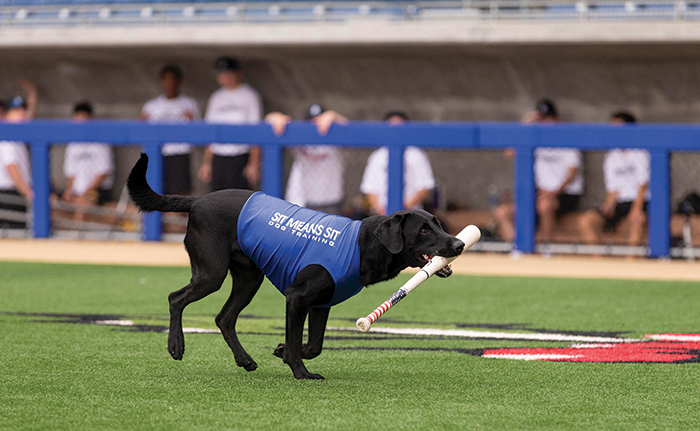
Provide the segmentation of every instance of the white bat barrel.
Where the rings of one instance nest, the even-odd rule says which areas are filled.
[[[366,317],[359,318],[356,322],[356,327],[362,332],[367,332],[375,321],[390,308],[401,300],[405,296],[435,273],[443,268],[459,256],[450,257],[434,256],[426,265],[387,300]],[[473,225],[469,225],[462,230],[456,237],[466,244],[464,250],[468,249],[476,243],[480,238],[481,234],[479,229]]]

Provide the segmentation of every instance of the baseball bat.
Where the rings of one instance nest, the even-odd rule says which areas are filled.
[[[357,329],[362,332],[366,332],[370,330],[372,324],[383,314],[402,299],[409,293],[435,273],[443,268],[459,256],[450,257],[434,256],[423,268],[408,281],[387,300],[378,307],[371,313],[365,317],[359,318],[356,322]],[[464,250],[468,249],[476,243],[480,238],[481,234],[479,229],[473,225],[469,225],[462,230],[456,237],[466,244]]]

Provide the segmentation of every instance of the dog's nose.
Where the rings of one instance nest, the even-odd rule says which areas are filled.
[[[464,242],[458,239],[456,239],[453,241],[452,248],[455,253],[460,253],[464,250],[465,244]]]

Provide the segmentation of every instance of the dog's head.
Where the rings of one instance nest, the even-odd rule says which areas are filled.
[[[374,233],[383,246],[392,254],[405,256],[408,267],[423,267],[434,256],[454,257],[458,255],[463,251],[465,244],[460,240],[444,231],[436,217],[425,211],[419,210],[417,211],[400,211],[395,213],[382,222],[376,229]],[[451,271],[447,268],[437,275],[447,276]]]

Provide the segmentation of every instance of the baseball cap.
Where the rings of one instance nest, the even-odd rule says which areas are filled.
[[[551,100],[545,98],[538,101],[536,107],[537,112],[544,117],[558,117],[558,112],[554,104]]]
[[[26,110],[27,105],[26,101],[20,96],[16,96],[11,99],[7,105],[7,109],[25,108]]]
[[[239,60],[229,57],[221,57],[215,61],[215,69],[220,72],[231,71],[235,71],[240,70]]]
[[[312,119],[323,113],[326,110],[319,104],[315,103],[311,105],[310,105],[307,111],[306,117],[307,121],[308,119]]]

